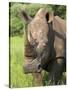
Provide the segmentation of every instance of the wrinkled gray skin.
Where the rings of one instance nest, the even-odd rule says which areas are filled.
[[[49,13],[49,12],[42,8],[37,12],[37,13],[33,19],[29,16],[23,11],[22,11],[21,15],[24,19],[24,21],[26,21],[28,25],[27,28],[27,32],[28,44],[29,42],[31,47],[32,45],[32,53],[34,52],[33,56],[30,59],[30,56],[26,55],[27,60],[26,58],[25,60],[24,69],[25,73],[40,72],[41,72],[42,68],[43,69],[49,72],[49,77],[48,77],[50,81],[50,84],[57,84],[59,79],[60,79],[60,77],[62,73],[66,68],[65,69],[66,65],[65,67],[66,63],[65,65],[66,61],[66,28],[65,21],[58,16],[54,16],[53,13]],[[28,54],[27,50],[26,51]],[[29,49],[31,49],[30,47]]]

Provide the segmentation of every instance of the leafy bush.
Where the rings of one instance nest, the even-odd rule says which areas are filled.
[[[51,5],[52,9],[54,12],[54,14],[59,16],[64,19],[66,19],[66,6],[62,5]]]
[[[10,30],[10,34],[11,36],[15,35],[19,35],[19,34],[23,33],[23,29],[22,31],[23,26],[22,22],[19,16],[19,13],[22,9],[22,4],[18,4],[17,3],[13,4],[10,8],[10,26],[9,24]]]

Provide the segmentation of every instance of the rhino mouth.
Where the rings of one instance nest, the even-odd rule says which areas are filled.
[[[25,74],[30,73],[40,73],[42,69],[41,66],[40,62],[36,61],[38,60],[34,60],[28,63],[25,63],[23,67],[24,73],[27,73]]]

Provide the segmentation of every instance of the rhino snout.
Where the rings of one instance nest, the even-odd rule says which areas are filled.
[[[24,73],[27,73],[25,74],[30,73],[37,73],[41,72],[42,68],[41,70],[41,64],[38,62],[33,60],[33,61],[29,63],[25,63],[23,66]]]
[[[41,65],[40,63],[37,67],[37,72],[40,72],[41,70]]]

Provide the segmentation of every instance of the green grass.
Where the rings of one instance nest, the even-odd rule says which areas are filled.
[[[22,66],[23,66],[24,59],[23,55],[24,57],[23,51],[24,53],[24,43],[23,45],[24,41],[23,37],[16,36],[14,37],[10,37],[10,85],[11,83],[10,87],[28,87],[32,86],[32,78],[31,74],[24,74]]]

